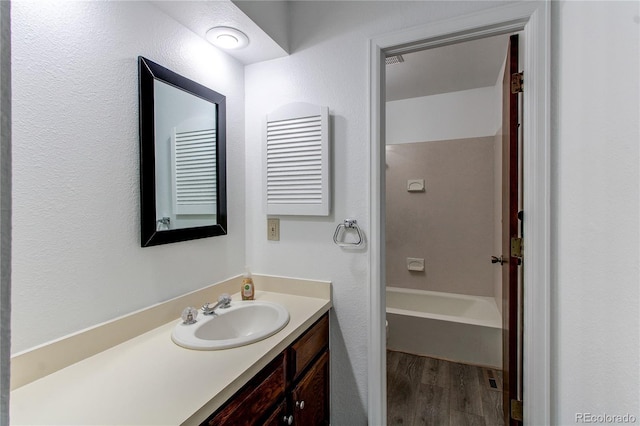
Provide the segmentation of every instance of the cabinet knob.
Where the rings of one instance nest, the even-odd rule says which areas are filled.
[[[292,425],[293,423],[293,415],[288,415],[290,416],[284,416],[283,420],[285,425]]]
[[[305,405],[305,402],[303,401],[296,401],[296,408],[297,408],[301,410],[303,410]]]

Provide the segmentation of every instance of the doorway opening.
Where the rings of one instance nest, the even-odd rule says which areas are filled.
[[[505,64],[510,52],[510,35],[503,34],[386,58],[385,229],[387,352],[387,425],[412,424],[418,419],[421,424],[504,424],[503,386],[511,382],[503,379],[503,371],[510,371],[507,358],[503,367],[503,327],[502,321],[503,303],[503,274],[508,273],[509,253],[503,253],[503,225],[508,197],[503,201],[503,183],[509,185],[509,176],[504,177],[503,141],[508,133],[502,128],[509,125],[509,104],[504,108],[505,74],[511,71]],[[517,299],[517,292],[512,294],[507,290],[504,295]],[[505,399],[520,399],[517,394]],[[516,169],[516,185],[520,177]],[[521,343],[521,336],[513,335]]]
[[[523,102],[524,141],[536,141],[523,147],[523,180],[528,183],[522,204],[528,220],[522,222],[522,231],[528,238],[523,256],[524,282],[536,282],[525,290],[522,298],[524,314],[522,322],[527,332],[524,336],[522,354],[522,370],[525,395],[523,402],[526,423],[545,424],[550,420],[549,311],[549,162],[549,85],[548,81],[549,59],[549,7],[543,3],[515,5],[385,36],[374,39],[371,44],[371,142],[371,289],[370,298],[371,314],[369,366],[369,424],[386,424],[387,420],[385,316],[387,295],[386,288],[387,273],[385,236],[386,218],[386,172],[385,89],[386,57],[409,54],[413,52],[490,37],[521,32],[524,51],[522,68],[527,71],[526,84],[527,92]],[[409,259],[405,267],[409,269],[410,264],[421,268],[420,256],[406,255]],[[490,377],[489,385],[499,381],[499,377]],[[422,183],[420,177],[415,177],[417,185]]]

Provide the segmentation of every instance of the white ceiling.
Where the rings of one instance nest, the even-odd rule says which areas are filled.
[[[286,51],[268,35],[230,0],[206,1],[195,1],[179,0],[169,1],[157,0],[150,3],[201,37],[206,40],[205,35],[210,28],[217,26],[228,26],[233,27],[245,33],[249,39],[249,45],[241,49],[224,51],[230,55],[245,64],[268,60],[289,55]]]
[[[386,100],[390,101],[438,94],[491,86],[495,85],[505,61],[509,36],[502,35],[411,53],[402,55],[405,62],[386,66]]]

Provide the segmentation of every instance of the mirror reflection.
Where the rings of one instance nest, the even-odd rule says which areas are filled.
[[[156,212],[157,230],[176,229],[216,224],[216,105],[156,79],[154,83],[155,120]]]
[[[174,73],[140,56],[139,60],[140,82],[140,118],[142,221],[142,245],[146,246],[226,234],[225,149],[225,97],[216,92]]]

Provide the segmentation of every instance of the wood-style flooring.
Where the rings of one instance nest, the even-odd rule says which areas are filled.
[[[405,426],[422,425],[445,426],[495,426],[504,425],[502,414],[502,371],[452,362],[393,351],[387,351],[387,425],[401,425]]]

